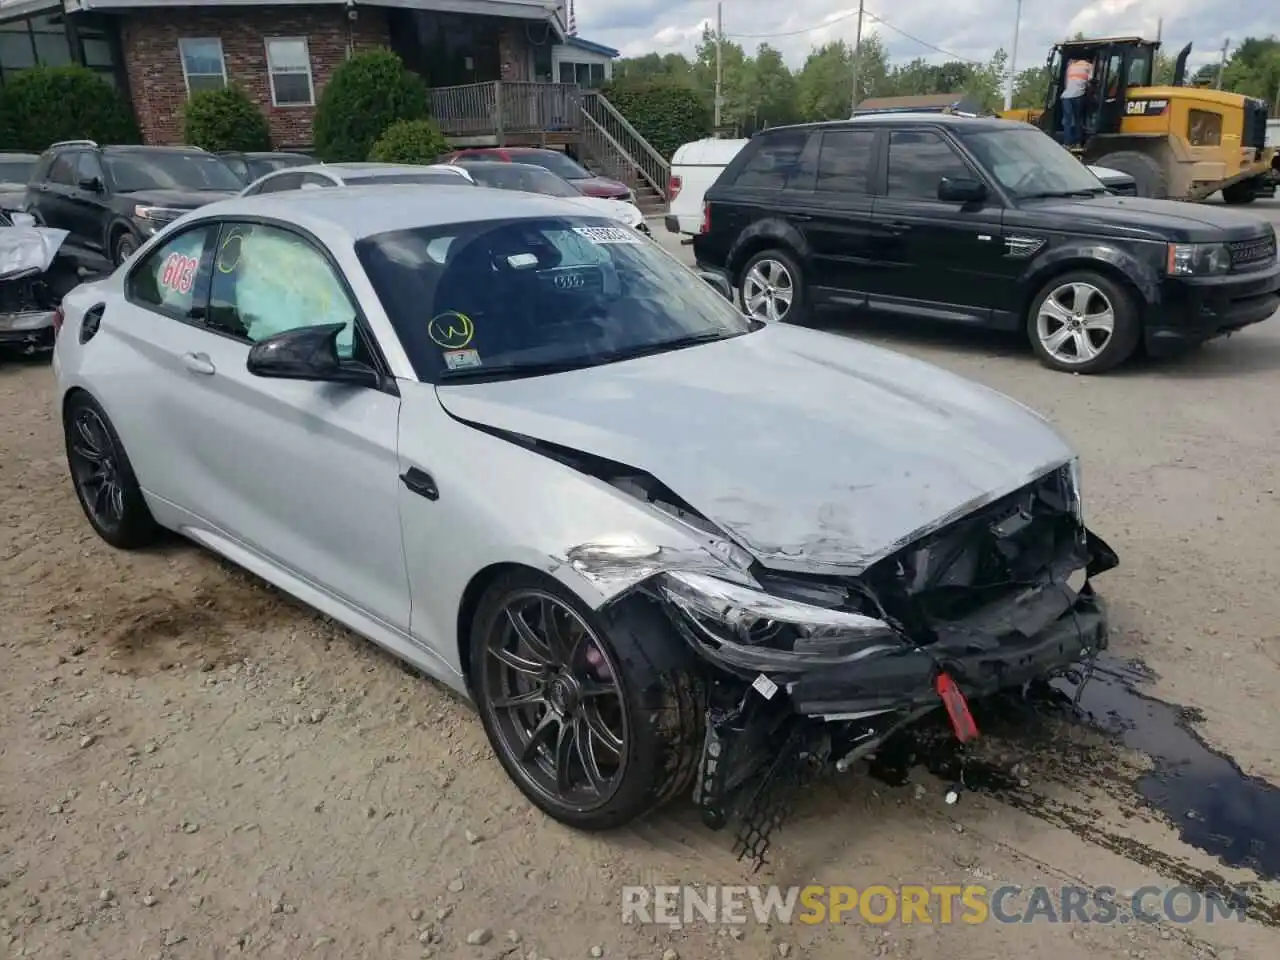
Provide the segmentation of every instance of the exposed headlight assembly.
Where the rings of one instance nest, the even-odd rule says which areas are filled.
[[[902,649],[907,643],[884,621],[854,613],[829,609],[779,597],[701,573],[669,570],[658,578],[657,591],[676,611],[686,635],[712,659],[728,667],[751,671],[788,671],[849,663],[880,652]]]
[[[1166,271],[1171,276],[1209,276],[1225,274],[1229,272],[1231,265],[1231,258],[1227,245],[1220,243],[1198,243],[1194,244],[1168,244]]]

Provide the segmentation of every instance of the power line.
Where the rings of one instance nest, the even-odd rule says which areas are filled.
[[[981,61],[962,56],[916,36],[902,29],[867,10],[865,16],[907,39],[950,58],[971,64],[980,65]],[[856,10],[822,23],[799,30],[761,34],[746,34],[724,33],[725,37],[731,39],[775,39],[802,35],[827,28],[858,15]]]

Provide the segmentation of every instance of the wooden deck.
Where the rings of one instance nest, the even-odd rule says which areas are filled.
[[[577,86],[523,81],[495,81],[457,86],[430,89],[433,117],[446,137],[456,146],[560,145],[575,142],[582,133],[582,92]]]

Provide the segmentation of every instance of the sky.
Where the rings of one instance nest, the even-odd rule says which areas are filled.
[[[1170,55],[1192,41],[1191,69],[1218,60],[1224,41],[1237,43],[1245,37],[1280,34],[1280,4],[1264,0],[1142,0],[1023,0],[1016,70],[1043,63],[1053,42],[1082,31],[1086,36],[1139,35],[1154,39],[1162,17],[1161,39]],[[907,61],[918,57],[937,62],[952,59],[987,61],[998,46],[1012,50],[1017,0],[961,0],[943,4],[932,0],[865,0],[864,33],[878,33],[893,61]],[[579,36],[619,49],[623,56],[675,52],[691,54],[706,24],[715,24],[715,0],[574,0]],[[798,68],[811,48],[840,38],[852,44],[857,22],[857,0],[723,0],[724,35],[751,52],[762,41],[780,49],[789,65]]]

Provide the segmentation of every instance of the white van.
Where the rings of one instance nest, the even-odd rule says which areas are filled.
[[[668,232],[693,236],[700,231],[703,218],[703,196],[725,167],[747,143],[748,139],[728,139],[706,138],[681,145],[675,152],[671,161],[669,185],[669,209],[663,221]]]

